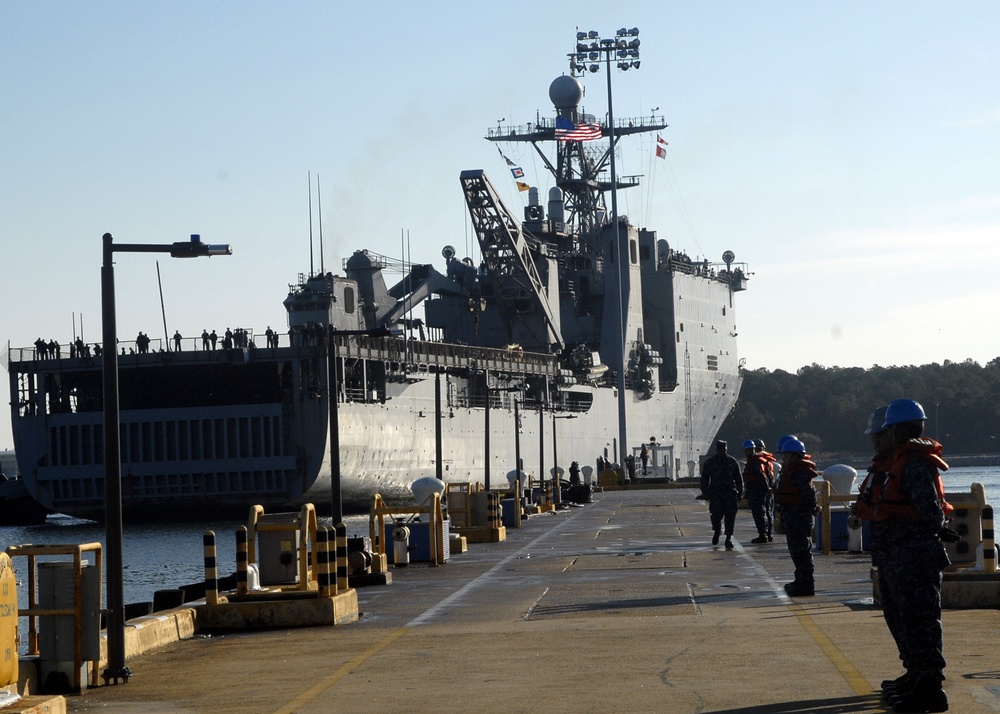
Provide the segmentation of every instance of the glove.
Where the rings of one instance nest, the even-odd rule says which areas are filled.
[[[942,542],[947,543],[956,543],[961,541],[961,537],[957,531],[945,526],[940,531],[938,535]]]

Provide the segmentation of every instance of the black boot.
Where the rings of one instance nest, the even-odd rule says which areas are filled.
[[[894,697],[899,697],[910,689],[912,685],[912,678],[908,671],[902,675],[892,680],[883,680],[881,684],[882,698],[888,701]]]
[[[731,539],[731,536],[727,536],[724,543],[725,549],[730,550],[734,549],[734,545]]]
[[[796,581],[785,586],[786,593],[791,597],[795,597],[814,596],[815,593],[814,584],[810,582],[800,581]]]
[[[713,535],[712,541],[712,545],[715,546],[719,544],[720,536],[720,531],[716,530]]]
[[[943,712],[948,711],[949,706],[947,697],[942,688],[942,680],[938,677],[924,675],[916,680],[911,688],[893,702],[893,711],[899,713],[914,713]]]

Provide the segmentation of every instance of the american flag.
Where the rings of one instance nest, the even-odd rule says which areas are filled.
[[[588,141],[602,138],[601,127],[597,124],[592,124],[582,123],[574,125],[570,120],[562,116],[556,117],[555,136],[556,139],[562,141]]]

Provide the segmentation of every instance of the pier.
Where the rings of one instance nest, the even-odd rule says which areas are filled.
[[[781,589],[793,570],[782,537],[767,545],[748,544],[756,533],[749,512],[739,512],[734,551],[712,546],[707,508],[691,489],[617,490],[595,495],[594,504],[529,518],[503,542],[475,544],[443,566],[412,565],[396,572],[391,585],[358,589],[360,621],[348,625],[207,636],[173,642],[128,661],[134,676],[128,684],[98,687],[66,698],[67,712],[277,712],[305,714],[334,711],[485,712],[821,712],[888,711],[878,697],[879,682],[901,673],[895,647],[872,597],[868,555],[836,551],[830,555],[816,554],[816,597],[789,599]],[[996,609],[944,611],[944,641],[951,712],[1000,711],[1000,661],[995,642],[1000,616]]]

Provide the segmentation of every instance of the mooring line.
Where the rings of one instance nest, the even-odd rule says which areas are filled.
[[[530,619],[534,611],[538,605],[545,596],[549,592],[550,588],[546,587],[542,593],[531,606],[526,612],[523,619],[526,621]]]

